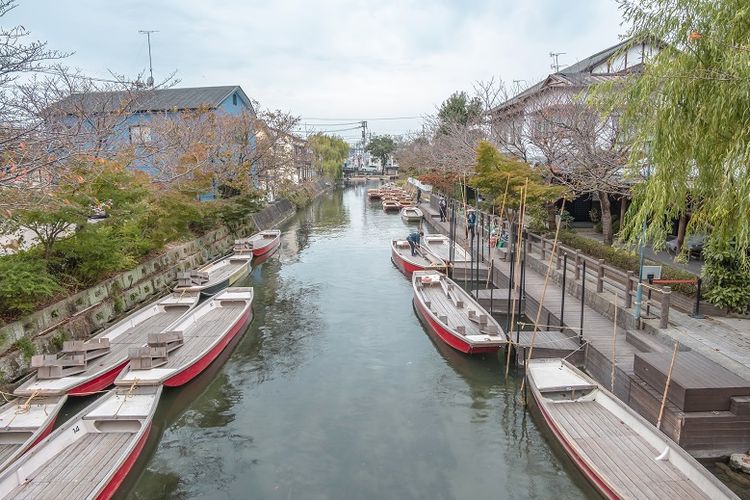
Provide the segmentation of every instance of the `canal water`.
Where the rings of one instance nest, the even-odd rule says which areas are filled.
[[[427,499],[578,498],[589,496],[591,491],[578,480],[517,401],[518,378],[505,381],[498,355],[467,357],[435,341],[421,325],[412,308],[411,284],[390,262],[390,239],[406,236],[411,229],[396,215],[385,215],[377,203],[368,203],[365,185],[337,190],[320,198],[284,226],[281,249],[239,284],[255,287],[254,321],[230,352],[197,379],[182,388],[165,391],[144,453],[120,492],[122,498],[299,499]]]

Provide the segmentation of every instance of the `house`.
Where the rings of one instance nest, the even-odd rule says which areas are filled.
[[[299,185],[316,177],[320,174],[314,171],[312,164],[312,152],[307,140],[285,131],[270,126],[260,120],[255,134],[258,156],[256,164],[257,180],[258,187],[266,192],[269,201],[273,201],[278,193],[279,189],[285,184],[294,184]]]
[[[593,85],[605,82],[614,82],[640,72],[645,62],[659,51],[659,44],[635,39],[627,39],[552,74],[489,111],[488,115],[492,137],[503,152],[514,155],[528,163],[544,166],[554,179],[569,185],[581,195],[568,208],[576,221],[590,221],[592,210],[600,210],[601,203],[597,198],[606,197],[605,203],[611,212],[624,211],[624,205],[619,205],[620,198],[627,194],[628,186],[622,179],[622,171],[627,155],[625,141],[621,141],[617,116],[602,117],[585,103],[585,97]]]
[[[155,140],[154,121],[166,118],[176,120],[201,112],[208,112],[220,115],[237,116],[243,113],[255,114],[252,102],[240,86],[218,86],[211,87],[150,89],[146,88],[136,88],[132,90],[73,94],[58,102],[45,111],[45,121],[49,127],[62,126],[70,133],[77,134],[89,142],[92,148],[117,149],[131,144],[136,150],[146,147]],[[151,172],[153,167],[150,154],[137,155],[133,167]]]

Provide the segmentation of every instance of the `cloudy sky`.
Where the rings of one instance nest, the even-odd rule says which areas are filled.
[[[474,82],[499,76],[510,85],[515,80],[532,83],[551,72],[549,52],[564,52],[559,62],[569,64],[616,43],[624,30],[615,0],[449,0],[429,1],[399,0],[214,0],[20,0],[19,6],[3,20],[4,25],[23,24],[36,38],[48,41],[51,48],[73,52],[67,63],[95,76],[107,76],[109,71],[134,77],[148,67],[146,40],[137,30],[160,30],[152,36],[153,63],[156,81],[175,71],[182,87],[240,84],[247,94],[267,108],[289,110],[309,123],[322,124],[321,118],[332,118],[329,123],[367,118],[374,133],[401,133],[419,128],[421,119],[381,120],[377,118],[418,117],[430,113],[455,90],[471,90]],[[353,137],[357,132],[340,131],[345,138]]]

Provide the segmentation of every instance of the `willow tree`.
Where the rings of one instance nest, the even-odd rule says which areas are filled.
[[[649,179],[634,190],[633,202],[621,232],[622,237],[631,242],[640,241],[645,226],[645,239],[660,246],[671,232],[673,221],[690,211],[687,233],[710,232],[712,245],[718,249],[750,247],[750,112],[750,7],[746,0],[619,0],[631,36],[663,41],[662,50],[647,62],[642,73],[597,94],[608,110],[622,109],[621,126],[633,132],[629,163],[632,176],[645,175]],[[744,251],[737,254],[746,267],[749,263]]]
[[[331,179],[338,179],[342,176],[343,170],[343,165],[349,153],[349,146],[344,140],[338,137],[324,134],[315,134],[309,137],[308,141],[313,153],[313,165]]]

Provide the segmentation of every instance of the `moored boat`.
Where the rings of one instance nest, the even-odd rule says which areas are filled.
[[[200,292],[202,297],[210,297],[244,277],[249,273],[250,263],[254,255],[253,251],[245,245],[235,245],[236,252],[217,261],[208,264],[196,270],[178,273],[178,282],[175,291],[180,292]]]
[[[423,220],[423,213],[420,208],[413,206],[406,206],[401,209],[400,215],[405,221],[412,222],[417,222]]]
[[[0,408],[0,471],[4,470],[51,432],[57,417],[68,396],[57,396],[21,398],[13,399]]]
[[[154,412],[163,388],[158,387],[134,387],[113,389],[65,423],[23,456],[0,475],[0,498],[56,498],[107,499],[112,497],[140,455],[150,431]]]
[[[17,388],[14,392],[17,396],[62,395],[81,396],[104,389],[113,384],[116,377],[128,361],[128,350],[133,347],[139,347],[145,345],[150,335],[161,331],[188,313],[198,302],[199,294],[192,292],[175,292],[138,310],[86,341],[64,341],[61,353],[49,355],[36,355],[32,357],[32,366],[38,370],[35,376]]]
[[[606,498],[682,498],[731,499],[737,498],[731,491],[691,456],[637,413],[591,378],[566,361],[559,359],[531,359],[526,369],[526,376],[532,397],[533,410],[538,414],[576,466],[596,489]]]
[[[235,336],[242,332],[252,319],[253,287],[233,287],[225,290],[197,307],[180,321],[171,325],[169,330],[150,337],[148,346],[130,350],[130,363],[117,377],[114,384],[128,386],[136,382],[140,386],[161,384],[171,387],[183,385],[198,375],[219,355]]]
[[[368,189],[367,193],[369,201],[370,200],[380,200],[381,198],[381,190],[377,188],[372,188],[374,189]]]
[[[441,234],[428,234],[423,237],[422,245],[426,247],[432,254],[438,256],[447,263],[470,262],[471,258],[470,254],[462,247],[456,243],[453,247],[453,257],[451,260],[451,244],[452,242],[450,238]]]
[[[253,256],[259,257],[273,251],[280,245],[281,235],[281,231],[277,229],[270,230],[264,230],[248,238],[236,241],[235,253],[238,253],[242,248],[246,251],[251,251]]]
[[[505,334],[495,319],[480,306],[472,296],[450,279],[435,271],[415,271],[412,277],[414,296],[413,300],[416,311],[429,330],[446,343],[457,350],[469,354],[495,352],[506,344]]]
[[[385,212],[400,211],[401,207],[401,206],[398,201],[391,199],[387,199],[382,202],[382,207]]]
[[[441,259],[420,248],[416,248],[417,255],[412,256],[409,242],[405,240],[392,240],[392,260],[402,273],[409,277],[416,271],[433,270],[441,272],[446,272],[446,265]]]

